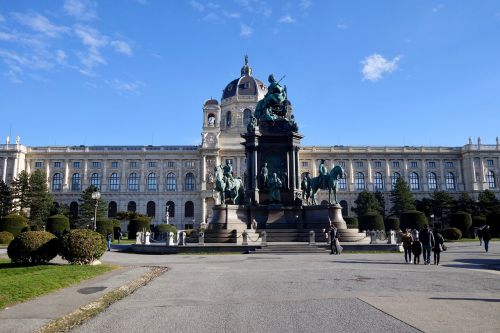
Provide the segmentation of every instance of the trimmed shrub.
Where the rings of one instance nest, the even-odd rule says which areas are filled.
[[[486,224],[490,225],[490,230],[492,237],[500,237],[500,211],[496,211],[488,214],[487,213],[486,220]]]
[[[0,233],[0,244],[9,244],[14,238],[13,234],[7,231],[3,231],[1,232]]]
[[[177,233],[177,231],[176,227],[170,224],[161,224],[157,226],[158,233],[159,231],[160,233],[167,232],[171,232],[175,234]]]
[[[27,232],[23,232],[17,235],[10,243],[7,250],[8,255],[12,262],[28,264],[28,263],[39,264],[46,263],[53,259],[57,254],[59,250],[59,239],[51,233],[44,231],[29,231]]]
[[[419,230],[420,230],[427,224],[427,220],[424,213],[421,212],[416,210],[412,210],[410,211],[406,211],[401,214],[400,219],[400,227],[403,231],[404,230],[408,228],[412,230],[414,229]]]
[[[64,215],[58,214],[59,215],[54,215],[49,217],[47,221],[46,227],[46,231],[50,232],[58,236],[62,235],[65,231],[69,231],[70,229],[69,218]]]
[[[384,230],[384,221],[382,216],[377,212],[373,211],[369,211],[368,213],[359,217],[359,230],[363,231],[372,230]]]
[[[128,238],[131,239],[135,239],[136,235],[137,232],[146,229],[146,231],[150,231],[150,218],[148,217],[136,217],[129,222],[128,229]]]
[[[102,234],[87,229],[74,229],[63,235],[61,245],[60,254],[62,258],[73,264],[89,264],[98,259],[104,254],[107,248],[106,241]]]
[[[99,220],[98,218],[96,225],[96,231],[102,235],[106,238],[108,233],[114,234],[113,221],[114,220],[106,219]]]
[[[468,213],[459,211],[459,212],[452,213],[450,216],[450,226],[459,229],[464,237],[469,237],[470,233],[469,232],[472,225],[472,218],[470,214]]]
[[[358,227],[358,219],[356,217],[344,216],[343,218],[346,223],[347,227],[347,228],[351,229],[357,229]]]
[[[476,228],[481,227],[485,225],[486,225],[486,218],[483,216],[473,216],[472,219],[472,228]]]
[[[7,231],[13,234],[14,237],[20,233],[25,231],[29,231],[28,219],[22,215],[14,214],[10,214],[0,219],[0,231]]]
[[[400,220],[398,217],[394,216],[390,216],[384,219],[385,230],[387,231],[392,230],[396,231],[400,229]]]
[[[462,234],[460,230],[456,228],[452,227],[453,228],[448,228],[443,230],[442,233],[443,237],[447,240],[459,240],[462,236]]]

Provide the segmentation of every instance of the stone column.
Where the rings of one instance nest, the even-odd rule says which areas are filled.
[[[120,192],[126,191],[128,190],[127,185],[126,165],[126,159],[122,159],[122,168],[120,179]],[[123,210],[125,211],[126,210],[126,206],[125,206]]]
[[[84,159],[83,164],[83,173],[82,182],[81,187],[82,185],[82,190],[86,188],[88,185],[88,159]]]
[[[19,173],[18,169],[19,165],[19,154],[16,150],[15,159],[14,157],[14,162],[13,177],[17,177],[18,173]]]
[[[428,191],[428,177],[426,169],[426,161],[424,158],[422,161],[421,159],[422,167],[422,178],[421,176],[422,182],[422,190],[424,191]]]
[[[445,190],[445,179],[444,175],[445,163],[443,159],[441,159],[440,162],[440,174],[439,178],[440,178],[438,181],[438,185],[437,189],[440,190]]]
[[[6,182],[7,169],[8,157],[4,157],[3,169],[2,178],[3,181]]]
[[[206,190],[206,179],[207,175],[206,168],[206,157],[204,154],[202,157],[201,174],[201,191]]]
[[[50,185],[50,166],[51,160],[46,160],[45,162],[46,171],[47,183],[49,184],[49,188],[51,188]]]
[[[388,190],[392,190],[392,177],[390,163],[389,159],[386,159],[386,184],[385,188]]]
[[[109,182],[109,179],[107,175],[107,162],[109,162],[105,159],[103,159],[102,164],[102,174],[101,187],[100,191],[107,191]]]
[[[69,186],[68,182],[69,176],[69,161],[67,160],[65,160],[65,168],[64,177],[63,192],[68,192],[69,190]]]
[[[201,219],[200,224],[206,222],[206,198],[202,197],[201,200]]]

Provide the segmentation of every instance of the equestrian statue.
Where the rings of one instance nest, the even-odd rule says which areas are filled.
[[[317,205],[316,198],[316,194],[319,189],[328,190],[329,195],[328,198],[328,202],[331,204],[338,204],[337,199],[337,188],[338,180],[344,177],[344,171],[342,167],[338,165],[336,166],[328,173],[324,164],[323,160],[320,166],[320,175],[317,177],[309,178],[308,173],[304,178],[301,184],[301,188],[303,192],[303,197],[308,204],[310,197],[312,201],[312,205]],[[334,202],[331,201],[331,195],[333,191]]]
[[[227,160],[225,166],[218,165],[214,168],[215,174],[215,186],[213,191],[216,191],[220,194],[221,204],[225,204],[227,199],[229,199],[231,204],[243,204],[244,196],[244,188],[242,179],[238,178],[234,178],[232,174],[232,166]]]

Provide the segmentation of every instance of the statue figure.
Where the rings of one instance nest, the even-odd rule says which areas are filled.
[[[471,137],[469,137],[468,142],[470,144],[472,144],[472,140]]]
[[[258,119],[273,120],[279,117],[273,112],[272,108],[280,105],[284,103],[287,99],[287,95],[286,86],[282,87],[276,79],[275,79],[273,74],[269,74],[268,80],[270,84],[268,90],[266,94],[262,100],[258,102],[255,111],[255,117]]]
[[[230,160],[226,160],[226,162],[225,166],[222,167],[224,179],[228,187],[231,187],[233,180],[233,168]]]
[[[232,169],[231,164],[226,161],[226,165],[223,170],[222,166],[218,165],[214,168],[215,176],[215,185],[213,191],[214,195],[216,190],[220,194],[221,204],[226,204],[226,196],[231,200],[232,204],[242,204],[244,197],[244,190],[243,181],[239,178],[233,178],[231,173]]]
[[[291,126],[291,130],[294,132],[298,132],[298,127],[297,123],[293,114],[292,114],[290,118],[290,121],[289,122]]]
[[[499,145],[500,143],[498,135],[496,138],[496,144]]]
[[[310,174],[308,171],[304,176],[301,183],[302,197],[304,201],[305,199],[306,204],[309,205],[309,200],[311,192],[310,175]]]
[[[334,203],[338,205],[337,198],[337,188],[338,180],[344,176],[344,171],[341,166],[337,165],[330,172],[330,173],[325,176],[326,180],[326,187],[323,189],[328,189],[329,197],[328,202],[332,204],[331,198],[331,194],[333,191],[334,199]],[[320,188],[320,176],[309,179],[310,180],[311,194],[312,204],[317,205],[315,197],[316,193]]]
[[[269,184],[268,183],[268,173],[267,162],[265,162],[260,171],[260,188],[263,189],[267,188]]]
[[[7,136],[6,139],[6,145],[9,145],[10,143],[10,136]]]
[[[326,189],[327,184],[327,177],[328,173],[327,169],[325,165],[325,159],[321,159],[321,162],[319,166],[319,179],[320,185],[319,183],[320,189]]]
[[[17,146],[18,145],[20,144],[20,136],[16,136],[15,142]]]
[[[254,132],[257,126],[257,120],[253,114],[252,115],[250,119],[249,124],[247,126],[247,131],[251,133]]]
[[[210,127],[214,127],[215,125],[215,117],[212,115],[211,114],[208,118],[208,126]]]
[[[269,182],[269,201],[270,203],[277,202],[281,202],[280,189],[282,187],[282,183],[280,179],[278,177],[276,173],[273,173],[271,177],[268,182]]]

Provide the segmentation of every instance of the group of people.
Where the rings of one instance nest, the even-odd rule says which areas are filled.
[[[441,252],[446,250],[443,236],[436,230],[433,231],[429,229],[428,225],[425,225],[423,229],[419,231],[415,230],[406,229],[402,236],[402,240],[406,263],[412,263],[412,253],[413,255],[413,264],[420,264],[420,256],[423,255],[423,260],[425,265],[429,265],[431,260],[431,252],[434,252],[434,265],[439,265]]]

